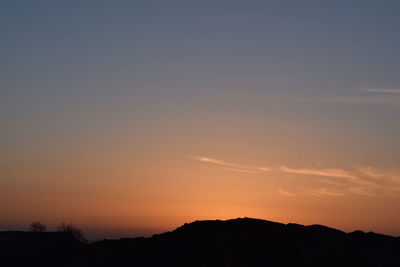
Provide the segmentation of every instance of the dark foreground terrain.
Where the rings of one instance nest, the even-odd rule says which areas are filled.
[[[320,225],[305,226],[296,224],[284,224],[255,219],[245,218],[223,221],[198,221],[184,225],[173,231],[147,238],[139,238],[112,240],[105,240],[89,244],[82,244],[66,233],[52,232],[0,232],[0,266],[131,266],[216,266],[220,267],[227,266],[400,266],[400,237],[394,237],[358,231],[347,233]]]

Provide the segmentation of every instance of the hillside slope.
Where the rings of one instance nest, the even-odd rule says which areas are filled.
[[[65,246],[60,244],[56,246],[49,241],[48,247],[41,245],[41,254],[35,257],[25,248],[33,245],[32,240],[28,242],[30,233],[26,233],[26,240],[19,240],[20,245],[13,243],[15,247],[12,254],[6,252],[2,249],[1,258],[8,261],[8,266],[216,266],[220,267],[227,266],[400,266],[400,238],[358,231],[347,233],[320,225],[305,226],[296,224],[284,224],[263,220],[247,218],[241,218],[225,221],[198,221],[184,225],[173,231],[147,238],[137,238],[113,240],[104,240],[87,245],[76,243]],[[0,248],[5,247],[5,242],[0,233]],[[36,233],[41,234],[56,234],[54,233]]]

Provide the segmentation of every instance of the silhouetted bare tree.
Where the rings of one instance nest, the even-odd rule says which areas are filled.
[[[30,231],[37,232],[44,232],[46,229],[47,228],[46,225],[38,221],[37,221],[30,223]]]
[[[57,228],[58,231],[67,233],[72,235],[73,237],[82,242],[87,242],[86,237],[85,239],[83,231],[76,226],[72,224],[68,223],[62,222]]]

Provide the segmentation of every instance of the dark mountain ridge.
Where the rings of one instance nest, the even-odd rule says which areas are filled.
[[[124,238],[116,240],[104,240],[88,244],[80,243],[64,233],[1,232],[0,233],[0,254],[2,261],[8,263],[3,266],[220,266],[379,266],[400,266],[400,237],[387,236],[370,232],[366,233],[359,231],[348,233],[321,225],[306,226],[297,224],[286,224],[251,218],[239,218],[225,221],[218,220],[212,221],[196,221],[182,226],[173,231],[155,235],[149,238]]]

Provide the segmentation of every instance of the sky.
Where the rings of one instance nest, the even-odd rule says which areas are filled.
[[[400,45],[400,2],[387,0],[306,1],[186,1],[45,1],[5,0],[0,4],[0,230],[26,230],[31,221],[39,220],[47,224],[50,230],[63,221],[77,224],[91,237],[112,237],[146,235],[166,231],[195,220],[252,217],[286,223],[321,224],[347,231],[362,230],[400,236]]]

